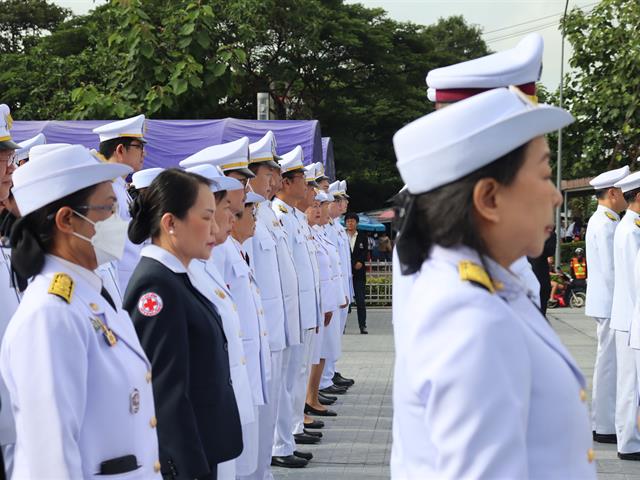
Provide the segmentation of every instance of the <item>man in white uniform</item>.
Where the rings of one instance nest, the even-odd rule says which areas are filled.
[[[640,172],[635,172],[617,183],[613,187],[621,188],[628,205],[625,215],[619,223],[614,234],[614,286],[610,328],[615,331],[616,356],[617,369],[615,423],[617,437],[618,457],[627,460],[640,460],[640,432],[637,425],[638,404],[637,375],[634,352],[629,343],[629,332],[637,295],[634,273],[635,259],[640,247]]]
[[[310,351],[312,336],[317,324],[317,306],[315,280],[305,234],[301,227],[302,218],[296,207],[298,203],[304,200],[307,189],[303,160],[302,148],[298,146],[283,156],[280,162],[283,178],[282,187],[273,201],[273,210],[282,224],[287,237],[287,241],[291,248],[298,279],[301,344],[291,347],[291,353],[288,365],[282,369],[285,373],[273,449],[273,457],[286,457],[294,454],[295,442],[311,444],[319,442],[318,438],[304,434],[293,436],[294,425],[298,412],[294,412],[298,392],[302,389],[303,400],[306,386],[306,378],[300,386],[300,372]]]
[[[616,395],[616,352],[614,331],[610,327],[610,323],[614,281],[613,241],[615,231],[620,219],[619,214],[627,205],[620,189],[613,186],[629,174],[629,166],[605,172],[594,178],[590,183],[594,187],[599,206],[588,222],[586,233],[586,256],[589,273],[585,313],[596,321],[598,343],[594,369],[592,395],[592,428],[594,441],[602,443],[616,443],[615,415]]]
[[[103,125],[94,129],[93,132],[99,135],[100,142],[99,149],[100,156],[107,162],[127,165],[132,168],[134,173],[142,169],[144,158],[144,146],[146,142],[144,138],[145,129],[145,116],[141,115]],[[117,271],[121,296],[124,295],[129,280],[139,260],[141,247],[134,244],[127,238],[123,257],[115,266]],[[118,201],[119,214],[122,219],[129,221],[131,217],[129,213],[129,206],[131,199],[128,193],[125,178],[118,178],[113,183],[113,188]]]

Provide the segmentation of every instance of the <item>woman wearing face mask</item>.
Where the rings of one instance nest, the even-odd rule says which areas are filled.
[[[445,479],[504,478],[591,479],[596,477],[584,378],[571,356],[527,293],[527,288],[509,268],[518,258],[539,256],[553,228],[553,211],[561,204],[561,196],[552,182],[549,147],[543,135],[572,123],[573,119],[567,111],[546,105],[536,106],[516,88],[490,90],[416,120],[395,134],[394,145],[400,173],[408,188],[402,200],[397,251],[405,275],[417,272],[403,317],[393,323],[398,346],[394,398],[395,411],[392,477],[405,479],[440,478]]]
[[[118,478],[159,478],[157,432],[150,425],[156,418],[151,382],[151,366],[140,344],[128,314],[114,307],[99,278],[94,272],[100,262],[112,259],[121,254],[126,225],[117,215],[117,205],[110,181],[131,171],[128,166],[97,163],[83,146],[69,145],[40,153],[32,151],[30,161],[14,173],[14,197],[22,216],[12,227],[12,266],[21,277],[32,279],[7,330],[0,355],[0,370],[10,392],[17,430],[13,477],[18,478],[97,478],[118,474]]]
[[[187,269],[194,259],[208,259],[215,242],[214,236],[218,228],[214,218],[216,207],[209,180],[199,175],[176,169],[168,169],[159,174],[147,189],[132,203],[128,237],[137,245],[150,238],[152,243],[142,249],[141,258],[127,287],[123,306],[130,314],[142,345],[154,368],[154,394],[158,416],[157,424],[162,471],[164,478],[213,480],[217,478],[217,464],[237,457],[243,449],[239,415],[231,380],[228,353],[228,346],[219,314],[215,307],[192,283]]]

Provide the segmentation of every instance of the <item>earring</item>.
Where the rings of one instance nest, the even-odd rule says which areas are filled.
[[[170,234],[174,234],[174,230],[172,229],[170,230],[169,231]]]

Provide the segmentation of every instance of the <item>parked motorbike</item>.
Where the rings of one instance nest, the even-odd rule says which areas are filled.
[[[557,291],[548,302],[548,308],[557,308],[562,307],[581,308],[585,306],[586,300],[586,284],[585,280],[575,280],[568,274],[564,272],[560,272],[565,280],[564,287],[561,291]]]

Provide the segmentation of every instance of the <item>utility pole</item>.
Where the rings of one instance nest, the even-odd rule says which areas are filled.
[[[568,8],[569,0],[566,0],[563,17],[562,30],[561,55],[560,80],[559,93],[559,107],[563,108],[563,95],[564,73],[564,58],[565,36],[565,29],[564,25]],[[561,209],[559,206],[556,210],[556,241],[555,264],[557,270],[560,267],[561,239]],[[557,188],[561,190],[562,174],[562,128],[558,132],[557,157]]]

